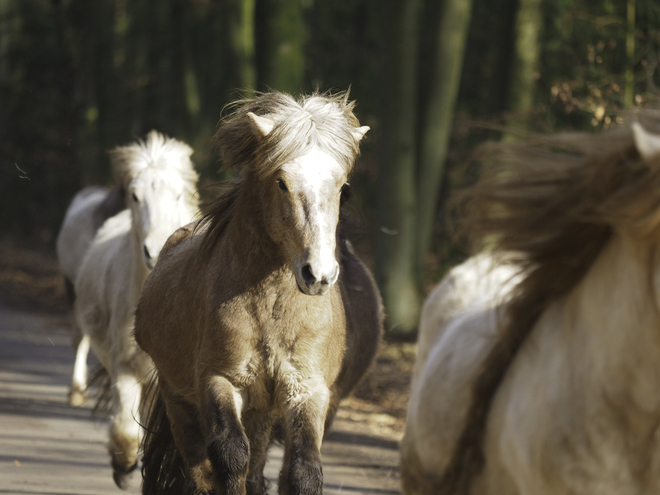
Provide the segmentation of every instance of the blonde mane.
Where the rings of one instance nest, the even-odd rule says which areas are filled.
[[[503,255],[523,273],[524,277],[506,308],[506,324],[500,328],[500,338],[487,357],[473,386],[472,399],[465,426],[449,465],[441,477],[442,494],[468,493],[471,479],[481,471],[484,462],[483,445],[485,426],[492,399],[517,352],[548,305],[569,292],[585,275],[616,229],[646,240],[660,234],[660,163],[649,163],[641,159],[629,128],[596,135],[571,133],[519,143],[490,144],[482,148],[480,155],[488,166],[486,178],[463,193],[457,203],[462,220],[461,232],[466,233],[478,249],[488,248]],[[657,129],[657,121],[644,124]]]
[[[127,146],[119,146],[109,151],[113,172],[118,182],[125,190],[129,184],[143,169],[150,168],[166,171],[171,171],[179,175],[183,181],[186,195],[192,207],[198,208],[197,189],[198,174],[194,169],[190,157],[194,151],[187,145],[175,139],[167,137],[153,130],[148,133],[146,140],[140,140]]]

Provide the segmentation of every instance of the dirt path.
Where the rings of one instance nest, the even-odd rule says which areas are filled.
[[[112,481],[105,445],[107,422],[92,419],[89,407],[73,408],[67,405],[66,398],[73,362],[73,356],[66,327],[66,318],[59,316],[46,316],[0,307],[0,494],[43,495],[79,494],[84,495],[121,494]],[[326,494],[399,494],[398,446],[387,417],[360,410],[360,400],[352,400],[341,410],[332,432],[328,435],[323,447],[323,462]],[[273,481],[270,493],[276,493],[276,481],[281,455],[280,449],[272,449],[266,471],[267,477]],[[363,420],[368,415],[370,422]]]

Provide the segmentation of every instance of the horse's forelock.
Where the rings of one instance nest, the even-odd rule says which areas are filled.
[[[353,113],[354,103],[349,101],[347,92],[334,95],[324,94],[315,94],[294,99],[291,95],[275,92],[261,95],[251,100],[247,100],[237,103],[237,109],[221,122],[216,137],[216,143],[219,148],[224,164],[230,168],[248,168],[262,178],[273,174],[286,163],[304,154],[315,146],[332,156],[347,172],[351,171],[356,157],[359,153],[359,146],[352,134],[353,129],[359,126],[359,122]],[[256,135],[247,116],[249,112],[262,116],[266,116],[276,122],[272,132],[264,138]]]
[[[109,152],[114,173],[117,179],[123,187],[127,187],[131,181],[147,168],[175,172],[183,181],[187,195],[187,201],[196,208],[198,204],[198,199],[196,194],[198,177],[190,157],[194,151],[187,145],[175,139],[167,137],[156,131],[150,131],[145,140],[139,140],[129,145],[116,147]]]

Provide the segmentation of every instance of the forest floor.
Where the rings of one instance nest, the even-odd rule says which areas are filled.
[[[376,360],[352,396],[344,401],[336,419],[336,427],[349,425],[351,431],[378,437],[391,442],[398,442],[402,436],[409,390],[409,384],[416,348],[413,343],[383,342]],[[53,250],[38,246],[0,240],[0,303],[6,307],[31,313],[66,318],[68,309],[62,276]]]

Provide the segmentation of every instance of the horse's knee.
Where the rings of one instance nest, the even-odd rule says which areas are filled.
[[[239,430],[227,429],[209,440],[207,444],[207,453],[213,467],[214,473],[221,478],[239,476],[244,477],[247,473],[250,455],[248,441],[244,434]]]

